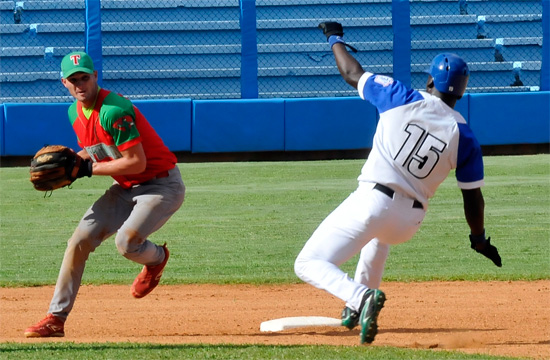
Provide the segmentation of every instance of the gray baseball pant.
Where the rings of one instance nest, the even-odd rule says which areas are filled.
[[[54,292],[48,312],[63,319],[67,318],[73,306],[80,285],[86,262],[90,254],[105,240],[116,233],[115,240],[116,247],[121,255],[137,263],[145,265],[156,265],[164,261],[164,252],[162,248],[148,240],[147,237],[164,225],[167,221],[181,206],[184,200],[185,192],[185,187],[179,170],[176,166],[167,177],[152,180],[125,190],[117,183],[113,184],[86,212],[68,242]]]

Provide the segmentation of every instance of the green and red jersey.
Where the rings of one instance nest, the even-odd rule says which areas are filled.
[[[141,143],[147,159],[147,163],[145,171],[139,174],[112,176],[122,187],[128,188],[152,179],[161,174],[175,167],[177,160],[175,155],[169,150],[141,112],[127,99],[119,95],[100,88],[93,111],[89,117],[85,116],[81,103],[76,101],[69,107],[68,114],[77,138],[79,146],[86,150],[94,162],[102,162],[109,161],[122,157],[121,152]]]

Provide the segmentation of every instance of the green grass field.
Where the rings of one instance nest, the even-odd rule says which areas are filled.
[[[170,269],[163,278],[163,284],[216,283],[298,283],[293,268],[294,259],[315,228],[357,185],[356,179],[364,160],[335,160],[331,161],[232,163],[199,163],[179,164],[187,189],[186,200],[182,208],[151,240],[158,243],[168,242],[172,253]],[[422,228],[411,241],[392,248],[383,281],[478,280],[533,280],[550,279],[550,155],[485,157],[486,185],[483,189],[486,205],[486,231],[502,255],[503,267],[499,269],[469,248],[469,230],[463,216],[462,199],[453,174],[445,181],[432,201]],[[57,190],[49,198],[31,188],[27,168],[0,168],[0,287],[36,286],[55,283],[65,244],[84,212],[112,181],[105,176],[81,179],[68,188]],[[267,358],[342,359],[368,355],[378,359],[451,359],[475,359],[480,357],[461,354],[384,348],[352,349],[334,347],[178,346],[123,344],[91,344],[87,345],[55,344],[0,344],[0,357],[7,353],[9,359],[46,358],[88,358],[93,351],[94,358],[130,359],[135,358]],[[83,280],[85,284],[128,284],[141,268],[118,255],[111,237],[90,256]],[[344,264],[344,271],[353,272],[354,260]]]
[[[483,355],[469,355],[456,352],[420,350],[412,350],[388,347],[355,347],[333,346],[272,346],[250,345],[171,345],[149,344],[116,343],[98,344],[45,343],[32,345],[10,344],[0,344],[0,359],[5,354],[7,359],[36,360],[48,359],[93,360],[119,360],[126,359],[131,360],[144,359],[187,359],[191,360],[206,359],[240,360],[245,359],[263,359],[280,360],[289,359],[312,360],[348,360],[365,359],[388,360],[402,359],[411,360],[465,360],[488,359],[504,359],[500,357],[490,357]],[[507,356],[507,360],[516,359]]]

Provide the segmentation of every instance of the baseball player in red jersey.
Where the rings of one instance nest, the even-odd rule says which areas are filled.
[[[465,217],[471,232],[469,237],[471,248],[490,259],[497,267],[502,265],[498,251],[485,236],[484,221],[484,199],[480,188],[485,184],[481,147],[463,117],[452,108],[463,95],[469,78],[469,70],[465,61],[455,54],[443,53],[434,58],[431,65],[425,91],[412,90],[393,78],[364,71],[360,63],[346,50],[341,23],[327,22],[319,25],[325,35],[334,55],[338,69],[346,82],[358,90],[359,96],[376,106],[380,115],[373,141],[373,146],[358,178],[358,187],[318,227],[304,246],[295,262],[295,272],[300,279],[347,302],[342,314],[342,325],[351,329],[360,324],[360,343],[372,343],[377,333],[377,318],[386,298],[379,288],[390,246],[405,242],[412,238],[419,228],[425,216],[429,201],[439,186],[448,176],[452,169],[456,169],[457,186],[462,190]],[[354,280],[338,267],[359,252],[360,256]]]
[[[82,150],[77,153],[85,160],[86,176],[98,175],[111,176],[114,180],[113,184],[86,212],[68,242],[47,317],[24,331],[25,337],[64,337],[64,324],[74,304],[89,254],[105,240],[115,233],[115,245],[121,255],[144,266],[132,284],[131,293],[137,299],[147,295],[157,286],[170,254],[166,245],[159,246],[147,239],[150,235],[164,225],[169,218],[180,208],[184,200],[185,190],[175,155],[169,150],[141,112],[126,98],[99,87],[97,81],[97,72],[89,55],[83,52],[73,52],[61,59],[62,83],[76,100],[69,108],[68,115]]]

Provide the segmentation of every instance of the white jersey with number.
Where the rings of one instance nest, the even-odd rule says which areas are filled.
[[[461,189],[472,189],[480,187],[484,184],[483,166],[481,149],[471,130],[462,116],[438,98],[425,92],[409,89],[400,82],[389,77],[366,72],[359,81],[358,90],[361,98],[370,102],[378,109],[380,116],[373,142],[373,147],[358,179],[361,182],[370,182],[383,184],[397,192],[420,201],[427,207],[428,199],[433,196],[438,186],[445,180],[452,169],[456,169],[456,178]]]
[[[439,99],[427,93],[406,88],[403,84],[389,77],[365,73],[359,81],[358,88],[360,96],[377,107],[380,116],[373,142],[373,147],[359,177],[358,187],[332,212],[321,223],[304,246],[295,262],[295,271],[299,278],[342,299],[353,310],[359,311],[366,290],[379,288],[390,245],[396,245],[410,240],[419,229],[426,214],[428,199],[433,196],[437,188],[448,176],[451,170],[455,169],[459,187],[463,189],[474,189],[483,185],[483,164],[480,146],[462,116]],[[355,279],[351,279],[339,267],[358,253],[360,253]],[[395,191],[392,197],[379,190],[375,183],[385,185]],[[414,199],[423,203],[423,207],[419,207]]]

